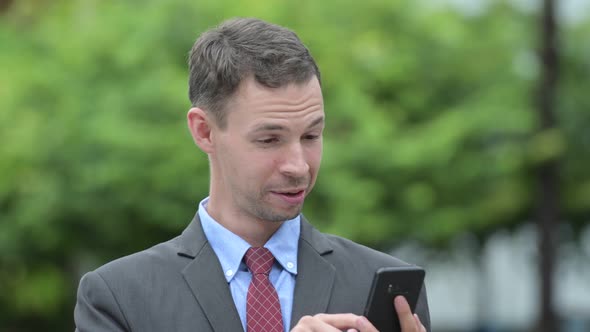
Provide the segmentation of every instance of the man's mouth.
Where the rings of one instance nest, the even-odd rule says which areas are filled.
[[[303,203],[303,201],[305,197],[305,189],[293,189],[291,190],[290,190],[273,191],[273,193],[282,199],[282,200],[291,205],[297,205]]]
[[[277,192],[280,194],[286,195],[289,196],[296,196],[304,192],[304,190],[302,189],[298,190],[286,191]]]

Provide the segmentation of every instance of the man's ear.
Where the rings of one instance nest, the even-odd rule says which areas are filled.
[[[215,124],[213,122],[214,120],[203,110],[199,108],[194,107],[189,110],[187,116],[187,121],[188,127],[190,131],[194,141],[197,146],[206,153],[209,154],[213,152],[214,148],[212,133],[212,128]]]

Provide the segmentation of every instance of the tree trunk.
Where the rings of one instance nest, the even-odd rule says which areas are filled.
[[[539,164],[536,169],[537,189],[535,218],[538,223],[540,260],[539,265],[541,281],[540,286],[540,315],[536,331],[543,332],[558,332],[559,328],[555,311],[553,305],[554,300],[553,291],[553,275],[555,263],[556,237],[560,215],[559,208],[559,173],[557,160],[553,158]],[[541,28],[541,52],[540,56],[542,65],[536,104],[539,126],[537,132],[541,132],[557,128],[557,123],[554,110],[558,72],[557,28],[555,16],[555,0],[543,0],[543,14],[540,20]]]
[[[13,0],[0,0],[0,14],[5,11],[7,11],[12,4],[13,2]]]

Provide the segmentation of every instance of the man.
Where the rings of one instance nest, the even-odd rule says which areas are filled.
[[[319,169],[322,152],[322,135],[325,119],[319,69],[309,52],[294,33],[284,28],[254,19],[233,19],[201,35],[191,50],[190,61],[189,95],[193,106],[187,114],[188,126],[197,146],[208,155],[210,166],[210,196],[201,201],[197,214],[183,233],[175,239],[109,263],[85,275],[80,282],[75,317],[77,331],[329,331],[354,330],[369,332],[377,330],[361,315],[374,273],[379,267],[408,265],[392,257],[338,237],[320,233],[300,215],[305,198],[313,188]],[[426,294],[423,289],[417,305],[418,316],[413,316],[404,297],[395,298],[395,308],[404,332],[430,331]]]

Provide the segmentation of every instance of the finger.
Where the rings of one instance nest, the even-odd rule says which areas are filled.
[[[361,317],[353,314],[318,314],[313,317],[318,319],[324,323],[339,329],[341,330],[346,329],[353,329],[357,327],[357,320]]]
[[[420,326],[416,321],[414,316],[411,311],[409,306],[406,300],[403,296],[397,296],[394,300],[394,305],[399,318],[401,328],[402,332],[419,332],[418,326]]]
[[[300,319],[295,327],[290,332],[320,332],[318,331],[325,332],[341,332],[341,329],[336,328],[326,323],[319,319],[316,314],[314,317],[310,316],[305,316]]]
[[[361,316],[357,321],[358,331],[361,332],[379,332],[368,320],[366,317]]]
[[[355,329],[360,332],[379,332],[365,317],[352,314],[319,314],[315,316],[323,322],[341,330],[346,329]]]

